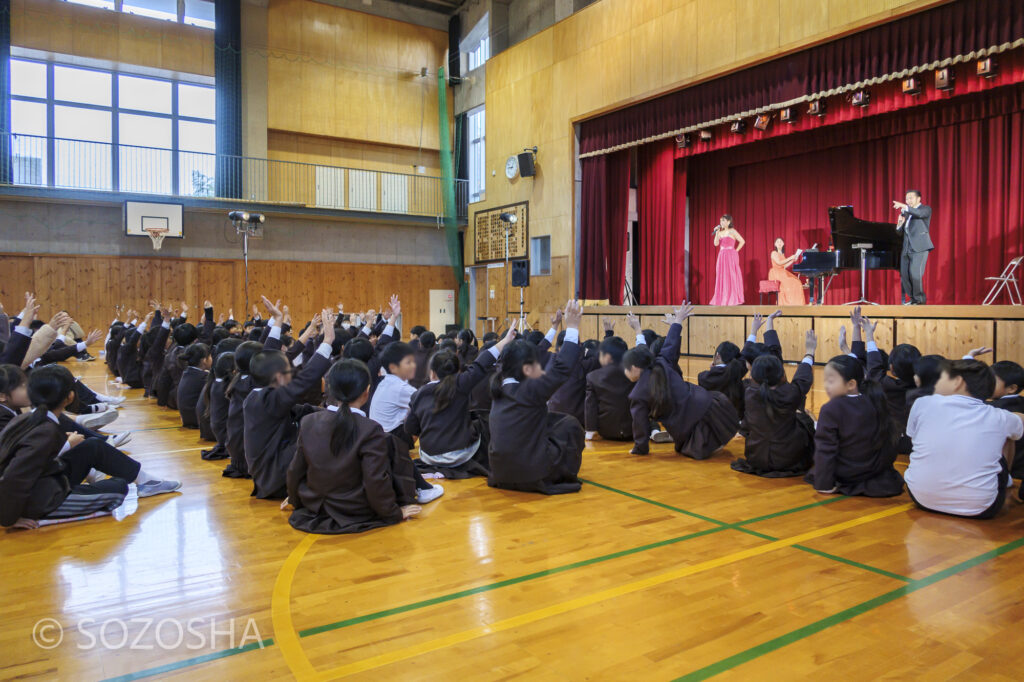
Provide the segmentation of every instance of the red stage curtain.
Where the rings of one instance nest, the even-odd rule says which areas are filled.
[[[630,167],[628,150],[582,160],[580,296],[587,299],[609,299],[612,304],[621,304],[624,283],[627,240]]]
[[[685,233],[677,228],[675,210],[686,197],[676,197],[677,180],[675,176],[674,141],[666,140],[641,147],[638,152],[639,267],[641,280],[637,296],[639,304],[665,304],[685,294]]]
[[[925,203],[932,207],[931,236],[936,246],[929,259],[924,283],[929,304],[979,304],[989,286],[982,278],[998,274],[1008,260],[1024,253],[1024,87],[1014,86],[936,105],[803,134],[689,158],[690,219],[695,237],[691,245],[691,293],[696,302],[708,303],[714,292],[715,248],[703,229],[714,224],[722,213],[731,213],[748,245],[740,255],[748,302],[757,301],[757,281],[767,278],[772,243],[777,236],[785,239],[787,252],[816,243],[825,248],[829,242],[826,208],[851,203],[858,218],[895,223],[892,199],[902,200],[906,188],[921,189]],[[877,303],[894,304],[900,300],[898,272],[870,273],[868,297]],[[835,278],[827,303],[842,303],[859,298],[859,274],[849,271]]]

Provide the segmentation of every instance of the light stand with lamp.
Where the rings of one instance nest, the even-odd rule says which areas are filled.
[[[499,215],[499,219],[504,223],[505,237],[505,274],[506,278],[505,299],[505,306],[506,320],[510,326],[512,321],[507,317],[508,313],[508,290],[511,286],[510,251],[510,240],[514,226],[518,221],[518,217],[516,213],[512,212],[504,212]],[[524,287],[520,286],[519,318],[520,322],[520,329],[523,329],[525,325],[524,304]]]

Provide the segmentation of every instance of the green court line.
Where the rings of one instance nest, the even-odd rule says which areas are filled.
[[[713,523],[716,527],[640,546],[489,584],[348,619],[299,631],[298,636],[302,638],[396,615],[469,596],[595,564],[731,529],[736,529],[740,526],[801,511],[845,499],[838,497],[730,524],[709,519],[684,510],[659,503],[628,493],[623,493],[630,497]],[[101,682],[126,682],[184,669],[207,662],[239,654],[260,647],[255,643],[245,647],[228,649],[104,680]],[[604,485],[588,482],[589,484],[616,492],[622,492]],[[263,640],[264,646],[273,646],[273,639]]]
[[[1024,546],[1023,537],[924,578],[912,581],[906,585],[863,602],[859,604],[723,659],[717,662],[677,678],[674,682],[695,682],[708,679],[834,626],[866,613],[926,587],[930,586],[1019,548]]]
[[[848,497],[844,496],[838,496],[792,509],[770,514],[733,524],[729,524],[706,517],[699,517],[709,522],[719,524],[724,529],[731,529],[769,541],[778,541],[778,538],[743,527],[747,525],[839,501]],[[911,583],[911,578],[850,559],[811,548],[804,545],[792,545],[793,548],[800,550],[891,578]],[[583,481],[589,484],[647,503],[691,516],[699,516],[690,512],[625,491],[591,481]]]

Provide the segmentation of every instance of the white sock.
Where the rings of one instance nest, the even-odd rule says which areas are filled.
[[[87,475],[84,482],[88,484],[92,484],[106,479],[107,475],[95,469],[91,469]]]
[[[147,483],[155,482],[161,480],[157,477],[150,474],[143,469],[141,467],[139,473],[135,481],[135,483],[139,485],[143,485]]]
[[[596,433],[596,431],[586,431],[585,434],[585,440],[589,441],[593,439],[593,438]]]

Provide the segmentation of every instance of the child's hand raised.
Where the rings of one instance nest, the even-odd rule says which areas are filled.
[[[563,312],[561,309],[557,309],[550,319],[552,327],[557,329],[561,324],[563,319]]]
[[[262,302],[268,313],[272,318],[277,326],[281,325],[283,321],[283,314],[276,304],[273,304],[266,296],[262,296]]]
[[[612,318],[608,317],[602,317],[602,327],[604,332],[614,331],[615,322]],[[627,319],[628,322],[628,316]]]
[[[815,354],[817,346],[817,338],[813,329],[811,329],[806,332],[805,341],[805,355],[812,356]]]
[[[84,340],[87,347],[90,346],[99,340],[104,337],[104,333],[98,329],[93,329],[89,333]]]
[[[570,299],[565,306],[565,311],[564,315],[565,319],[565,324],[567,329],[578,329],[582,318],[582,307],[579,302],[573,299]]]
[[[847,331],[845,325],[841,325],[839,332],[839,347],[840,353],[846,355],[850,354],[851,350],[847,340]]]
[[[776,318],[782,316],[782,310],[776,310],[767,317],[766,322],[766,331],[774,329],[774,322]]]
[[[755,336],[764,324],[764,320],[763,316],[759,313],[755,313],[752,318],[751,329],[751,336]]]
[[[505,347],[515,339],[517,335],[516,324],[512,324],[505,335],[496,345],[499,352],[503,351]]]
[[[865,342],[874,342],[874,332],[877,326],[877,323],[873,323],[867,316],[862,316],[861,324],[865,339]]]
[[[335,316],[332,310],[328,308],[326,308],[321,311],[320,315],[324,331],[324,338],[323,342],[332,346],[335,339],[335,328],[334,324]]]
[[[635,333],[639,334],[641,330],[641,323],[638,317],[631,311],[630,311],[627,316],[626,320],[628,325]]]
[[[978,356],[987,354],[992,352],[994,349],[987,347],[982,347],[976,348],[969,351],[966,356],[976,360]]]
[[[687,301],[683,301],[680,307],[674,312],[674,319],[675,323],[682,325],[685,320],[693,314],[694,306]]]
[[[399,297],[396,295],[392,295],[390,299],[389,303],[391,310],[391,315],[393,319],[397,319],[401,313],[401,303]]]

